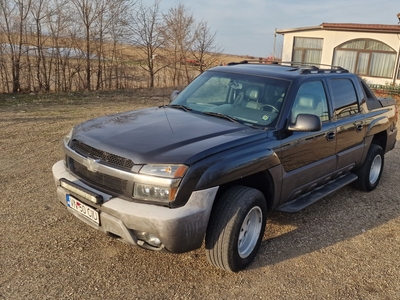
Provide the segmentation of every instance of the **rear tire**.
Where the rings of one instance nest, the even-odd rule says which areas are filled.
[[[218,201],[212,211],[206,235],[205,243],[206,247],[206,255],[210,263],[219,268],[232,272],[237,272],[246,268],[254,259],[260,247],[266,224],[267,207],[265,199],[262,193],[258,190],[252,188],[241,186],[236,186],[227,190]]]
[[[355,182],[355,187],[363,191],[370,191],[374,190],[377,186],[379,182],[383,170],[384,164],[384,154],[383,150],[381,146],[372,143],[365,159],[364,163],[361,168],[356,171],[356,175],[358,175],[358,179]]]

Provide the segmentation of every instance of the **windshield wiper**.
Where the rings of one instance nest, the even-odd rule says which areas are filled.
[[[202,113],[208,115],[209,115],[221,118],[223,118],[235,123],[240,123],[242,122],[238,122],[240,121],[230,116],[220,113],[214,112],[206,111]]]
[[[193,109],[189,107],[184,105],[176,104],[172,104],[167,106],[169,107],[181,109],[185,111],[190,111]]]

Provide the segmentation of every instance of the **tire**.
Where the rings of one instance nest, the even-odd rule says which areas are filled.
[[[237,272],[246,268],[254,259],[259,249],[266,225],[267,207],[265,199],[262,193],[258,190],[242,186],[236,186],[227,190],[218,201],[212,211],[205,239],[206,253],[207,258],[210,263],[221,269],[232,272]]]
[[[355,181],[355,185],[359,190],[366,191],[371,191],[375,189],[379,183],[380,178],[383,170],[384,164],[384,154],[383,150],[381,146],[372,143],[365,159],[364,163],[361,168],[356,171],[356,175],[358,175],[358,179]]]

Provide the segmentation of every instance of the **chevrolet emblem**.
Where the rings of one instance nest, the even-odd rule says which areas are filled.
[[[85,158],[83,161],[83,165],[87,167],[88,170],[92,172],[96,172],[98,171],[99,163],[100,160],[99,159]]]

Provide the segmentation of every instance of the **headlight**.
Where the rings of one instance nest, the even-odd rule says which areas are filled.
[[[183,165],[144,165],[139,172],[139,173],[149,175],[164,177],[169,178],[179,178],[183,177],[187,170],[187,166]]]
[[[180,181],[187,171],[188,167],[184,165],[144,165],[138,173],[156,177],[160,177],[158,183],[149,184],[142,182],[134,184],[133,195],[135,199],[168,203],[169,202],[174,201],[178,190]],[[179,179],[177,184],[177,180],[173,180],[173,185],[171,179]]]
[[[135,183],[134,188],[134,198],[143,200],[147,200],[161,202],[170,202],[174,200],[176,195],[177,189],[178,188],[163,187],[155,186],[144,184]]]

